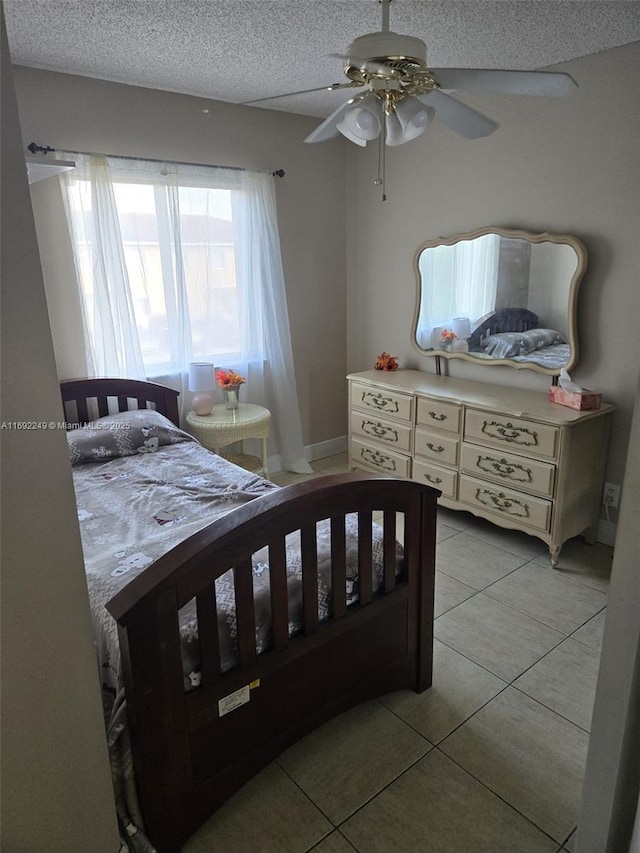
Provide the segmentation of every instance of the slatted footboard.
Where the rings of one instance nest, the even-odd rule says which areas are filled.
[[[413,482],[360,473],[330,476],[291,486],[253,500],[186,540],[143,572],[107,604],[118,624],[138,790],[147,832],[160,853],[173,853],[214,810],[285,748],[324,721],[362,701],[405,686],[421,692],[431,684],[436,503],[439,492]],[[235,668],[222,672],[214,582],[231,568],[234,574],[238,661]],[[269,552],[272,643],[267,651],[257,654],[251,556],[267,545]],[[184,692],[178,610],[196,599],[202,685],[191,692]],[[284,537],[299,530],[302,558],[302,631],[291,638]],[[331,523],[331,605],[328,619],[319,621],[316,524],[326,519]],[[359,594],[357,603],[347,606],[345,517],[352,512],[358,515]],[[373,514],[382,512],[383,576],[381,588],[374,592],[372,562]],[[396,512],[404,515],[404,555],[399,566],[396,551]]]

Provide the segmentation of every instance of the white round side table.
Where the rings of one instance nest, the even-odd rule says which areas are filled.
[[[240,403],[237,409],[228,409],[222,404],[215,404],[210,415],[198,415],[192,411],[187,414],[186,421],[190,432],[199,440],[202,445],[238,465],[252,471],[262,471],[263,477],[268,478],[267,440],[269,436],[271,416],[270,410],[257,404]],[[262,458],[244,453],[244,440],[249,438],[261,439],[262,445]],[[220,454],[220,448],[241,441],[241,452]]]

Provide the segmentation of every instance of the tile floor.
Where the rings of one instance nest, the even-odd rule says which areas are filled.
[[[556,853],[572,851],[603,630],[612,549],[602,545],[588,546],[577,538],[564,545],[558,570],[550,568],[544,543],[526,535],[500,529],[469,514],[440,510],[438,524],[434,685],[421,696],[405,690],[362,705],[333,720],[286,751],[217,812],[187,843],[184,853],[350,853]],[[346,455],[313,462],[314,476],[346,470]],[[304,475],[282,474],[273,476],[283,486]]]

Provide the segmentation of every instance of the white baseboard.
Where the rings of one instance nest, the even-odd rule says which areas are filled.
[[[617,533],[617,523],[609,522],[604,519],[600,519],[598,524],[597,535],[597,542],[613,547],[614,546]]]
[[[326,441],[320,441],[316,444],[308,444],[304,450],[304,458],[309,462],[315,462],[316,459],[324,459],[328,456],[335,456],[339,453],[347,453],[347,435],[342,435],[337,438],[331,438]],[[269,471],[274,474],[282,470],[282,459],[279,453],[274,453],[269,459]]]
[[[310,462],[320,459],[339,454],[347,451],[347,436],[339,437],[314,444],[305,446],[304,451],[305,459]],[[276,473],[282,471],[282,463],[280,453],[269,456],[268,460],[269,472]]]
[[[309,462],[346,452],[347,450],[347,436],[341,436],[311,445],[305,446],[305,457]]]

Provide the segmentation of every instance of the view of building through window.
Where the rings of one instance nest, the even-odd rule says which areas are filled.
[[[231,190],[182,186],[172,191],[161,185],[149,183],[113,181],[115,202],[131,301],[147,375],[168,372],[173,368],[181,346],[176,341],[191,341],[189,359],[219,361],[222,354],[229,360],[241,349]],[[88,181],[77,181],[70,191],[74,213],[85,217],[84,240],[79,247],[82,284],[90,333],[93,327],[93,274],[91,186]]]

